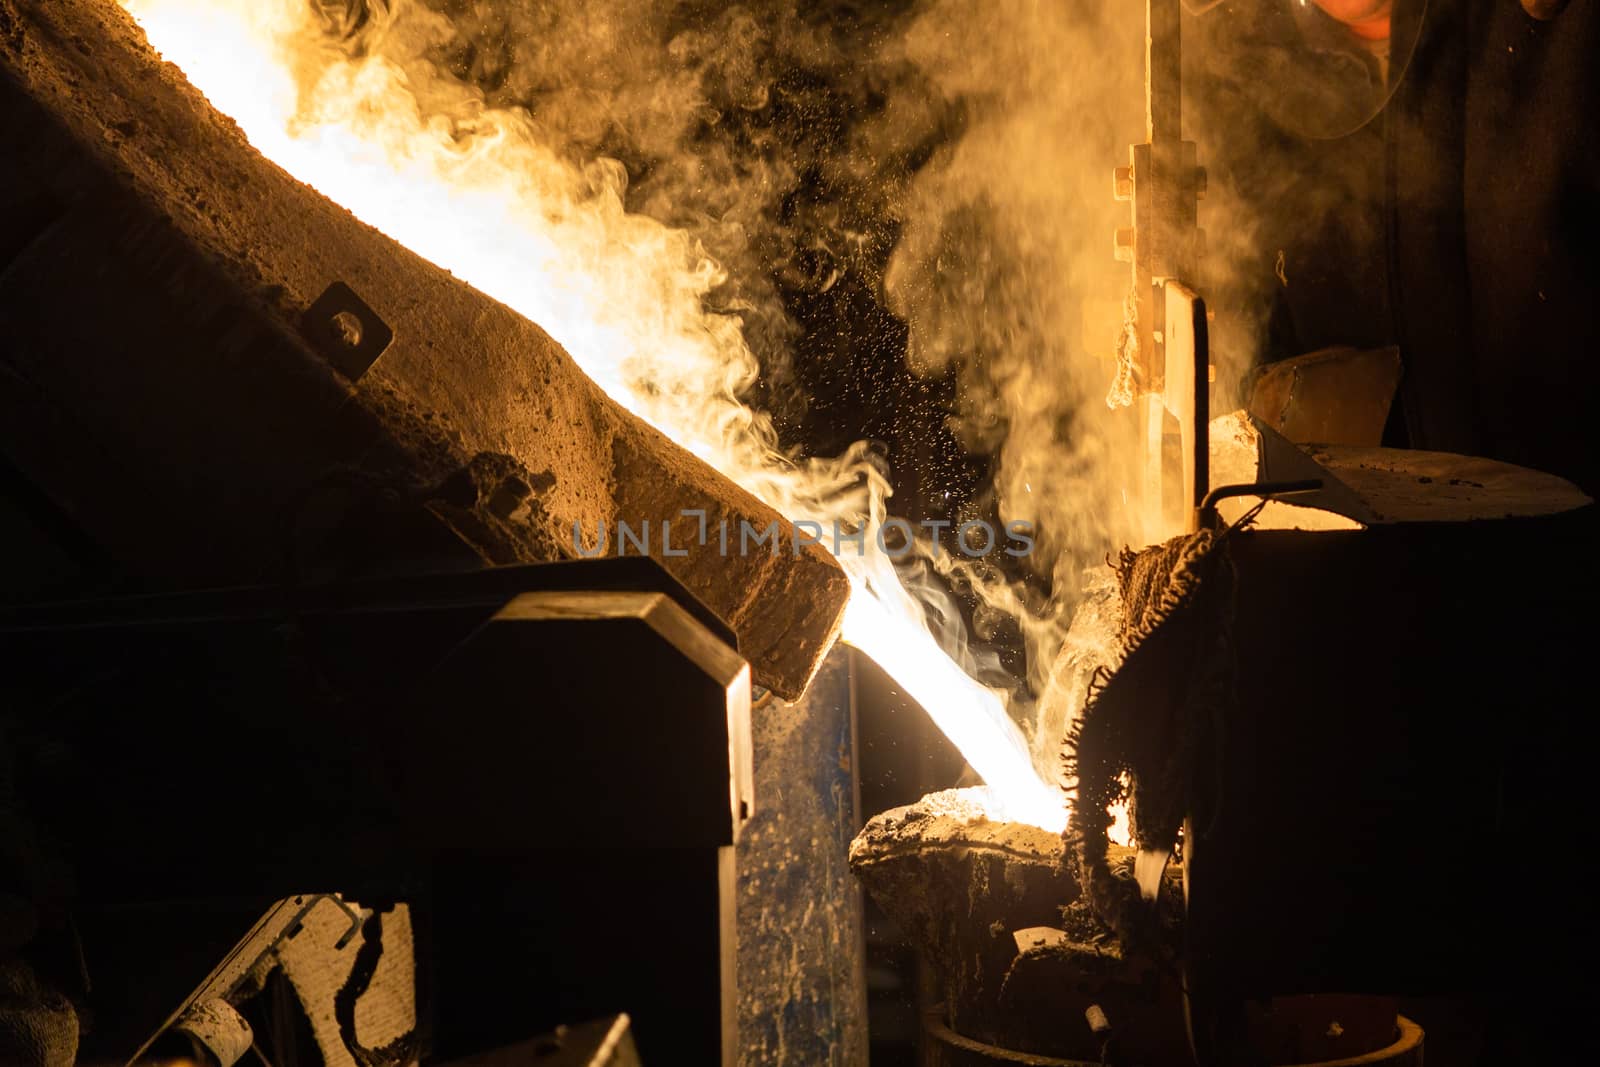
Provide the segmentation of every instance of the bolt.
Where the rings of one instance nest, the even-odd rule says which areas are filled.
[[[1120,166],[1114,169],[1113,178],[1113,196],[1115,200],[1124,202],[1133,199],[1134,193],[1134,186],[1133,171],[1131,166]]]
[[[1114,254],[1116,261],[1130,263],[1134,262],[1135,230],[1129,226],[1116,229],[1114,237]]]
[[[331,319],[331,325],[334,335],[340,343],[349,348],[354,349],[360,346],[363,334],[361,322],[358,316],[348,310],[343,310],[334,314]]]

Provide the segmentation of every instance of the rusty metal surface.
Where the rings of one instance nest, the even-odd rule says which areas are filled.
[[[1181,985],[1174,967],[1147,952],[1129,951],[1085,914],[1072,874],[1062,867],[1061,837],[1031,827],[988,820],[963,789],[940,793],[874,818],[852,846],[852,865],[873,895],[937,968],[945,1001],[924,1013],[925,1054],[938,1064],[1025,1064],[1043,1067],[1109,1062],[1177,1065],[1193,1062],[1185,1032]],[[1265,998],[1245,1019],[1250,1045],[1262,1063],[1411,1063],[1421,1040],[1421,1030],[1396,1016],[1395,1000],[1380,996],[1321,995]],[[1175,920],[1182,912],[1181,872],[1170,868],[1163,877],[1161,912]],[[1127,877],[1136,859],[1131,849],[1113,848],[1113,861]]]
[[[1556,476],[1493,460],[1437,452],[1326,444],[1297,446],[1255,415],[1241,411],[1213,419],[1210,433],[1211,486],[1314,480],[1322,482],[1320,490],[1271,501],[1252,524],[1261,529],[1351,529],[1364,526],[1527,519],[1578,511],[1592,501],[1572,484]],[[1217,508],[1224,521],[1233,522],[1261,501],[1256,495],[1246,495],[1222,501]]]
[[[1292,442],[1377,447],[1382,444],[1383,433],[1401,376],[1400,349],[1392,346],[1368,351],[1338,346],[1264,366],[1252,381],[1248,410]]]
[[[465,566],[571,557],[573,523],[660,520],[702,507],[709,521],[788,526],[773,512],[608,399],[544,331],[389,240],[269,163],[170,66],[161,62],[126,15],[109,0],[62,0],[47,5],[0,1],[0,138],[28,148],[0,160],[0,444],[12,464],[122,569],[162,585],[275,580],[320,562],[345,575],[376,558],[426,557]],[[692,547],[688,555],[657,558],[733,626],[760,682],[787,698],[798,696],[833,640],[849,589],[841,570],[822,550],[738,556]],[[329,358],[301,332],[306,314],[335,282],[345,284],[393,340],[351,362]]]
[[[1098,1060],[1100,1046],[1083,1013],[1092,1004],[1103,1004],[1119,1026],[1138,1035],[1124,1049],[1135,1062],[1162,1062],[1162,1056],[1184,1047],[1180,993],[1150,959],[1124,953],[1087,915],[1060,836],[1025,824],[990,821],[969,790],[948,790],[876,816],[851,845],[851,865],[871,895],[936,970],[945,1000],[944,1021],[964,1038],[1047,1059],[1013,1062],[1051,1062],[1057,1056]],[[1178,873],[1168,871],[1164,908],[1177,909]],[[1133,851],[1112,846],[1119,867],[1132,864]]]
[[[741,1067],[779,1067],[796,1064],[819,1067],[852,1067],[866,1062],[868,1047],[861,889],[848,869],[847,850],[860,822],[855,763],[853,652],[841,646],[829,656],[802,701],[772,701],[751,711],[756,808],[738,843],[738,938],[739,1038]]]

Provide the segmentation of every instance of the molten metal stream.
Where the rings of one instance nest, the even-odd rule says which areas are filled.
[[[486,108],[471,93],[419,64],[388,59],[391,44],[405,57],[406,41],[384,38],[383,54],[352,58],[326,42],[308,0],[121,0],[151,40],[270,160],[393,238],[545,328],[610,396],[790,518],[829,524],[881,519],[888,488],[856,451],[833,461],[798,462],[781,451],[769,422],[737,399],[759,371],[735,318],[706,312],[703,298],[723,276],[689,235],[624,209],[625,173],[611,160],[577,166],[538,143],[524,114]],[[1059,831],[1067,820],[1064,798],[1039,775],[1000,695],[972,679],[938,646],[921,608],[870,535],[864,550],[839,555],[855,589],[844,622],[844,638],[874,659],[920,703],[989,786],[994,815]],[[418,78],[428,78],[429,114],[421,111],[415,91]],[[414,10],[406,14],[424,33],[435,15]]]

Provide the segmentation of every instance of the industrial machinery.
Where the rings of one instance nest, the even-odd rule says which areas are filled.
[[[1115,403],[1138,405],[1143,479],[1137,490],[1153,528],[1146,530],[1147,540],[1157,540],[1185,527],[1208,487],[1205,429],[1209,419],[1210,368],[1206,308],[1192,287],[1204,237],[1197,224],[1197,206],[1206,189],[1206,172],[1197,162],[1197,145],[1182,138],[1182,6],[1179,0],[1147,0],[1146,11],[1146,141],[1130,148],[1130,164],[1113,172],[1114,196],[1131,204],[1131,225],[1115,232],[1116,257],[1130,264],[1129,322],[1120,345],[1120,380],[1113,386]]]
[[[712,1063],[733,1047],[735,845],[753,807],[748,670],[719,622],[647,561],[622,560],[512,568],[301,591],[245,590],[12,610],[2,628],[13,663],[6,690],[25,755],[58,750],[64,761],[29,784],[41,838],[67,842],[77,893],[71,916],[97,993],[85,1060],[134,1051],[201,1004],[230,1000],[266,954],[307,919],[279,901],[335,892],[367,910],[352,920],[351,937],[376,938],[395,903],[408,904],[421,969],[435,989],[428,1046],[446,1058],[514,1042],[563,1020],[584,1021],[626,1004],[647,1045],[683,1048]],[[219,961],[268,908],[267,929],[209,984],[193,971],[192,911],[231,913],[235,924],[211,950]],[[653,694],[649,717],[626,717],[641,691]],[[345,1040],[358,1049],[352,1006]],[[413,1030],[396,1039],[424,1047]],[[508,1013],[508,997],[531,1005]],[[645,929],[653,951],[637,952]]]
[[[937,793],[859,825],[850,656],[835,646],[851,583],[817,542],[604,394],[545,331],[372,229],[264,159],[143,38],[112,0],[0,1],[0,203],[0,1061],[27,1064],[503,1067],[512,1064],[860,1064],[867,1058],[859,878],[932,963],[945,1000],[921,1019],[927,1065],[1420,1064],[1428,1021],[1407,999],[1419,994],[1493,1006],[1541,1053],[1529,976],[1589,967],[1595,922],[1582,872],[1588,753],[1580,735],[1597,594],[1595,505],[1562,479],[1498,462],[1377,447],[1404,352],[1326,350],[1260,374],[1244,411],[1213,417],[1211,322],[1201,281],[1203,158],[1183,132],[1183,14],[1219,5],[1146,0],[1146,130],[1112,189],[1132,214],[1114,242],[1132,277],[1115,394],[1139,418],[1145,543],[1100,574],[1040,704],[1034,751],[1077,805],[1065,835],[995,818],[970,792]],[[1386,77],[1329,114],[1304,109],[1318,137],[1371,119],[1405,70],[1399,53]],[[623,521],[658,530],[635,558],[608,558],[582,535]],[[711,552],[703,530],[731,524],[770,536],[773,552]],[[696,551],[675,550],[666,528],[702,530]],[[1128,811],[1129,843],[1108,843],[1114,807]]]
[[[926,951],[947,998],[925,1020],[932,1064],[1421,1063],[1425,1028],[1398,1010],[1405,997],[1434,997],[1530,1013],[1529,975],[1578,972],[1598,930],[1575,880],[1523,871],[1526,858],[1561,856],[1584,825],[1585,731],[1571,711],[1583,704],[1600,573],[1588,548],[1596,532],[1594,502],[1560,478],[1483,459],[1377,447],[1400,372],[1395,351],[1326,351],[1272,369],[1257,380],[1250,410],[1211,419],[1206,305],[1192,287],[1201,243],[1195,203],[1207,180],[1182,132],[1180,0],[1147,2],[1147,138],[1113,180],[1133,219],[1115,240],[1134,277],[1114,399],[1137,405],[1150,548],[1125,551],[1075,622],[1036,727],[1037,764],[1067,759],[1061,782],[1076,798],[1065,842],[1033,827],[991,820],[977,800],[955,791],[877,816],[852,846],[852,861],[874,897]],[[1544,1035],[1531,1015],[1502,1054],[1529,1063],[1571,1057],[1572,1025]],[[1559,918],[1560,936],[1500,936],[1485,926],[1536,897],[1538,915]],[[1373,115],[1405,68],[1401,53],[1388,85],[1326,122],[1346,131]],[[1106,844],[1112,804],[1131,809],[1129,846]],[[1571,1012],[1574,1002],[1544,994],[1542,1005]]]
[[[0,167],[0,534],[6,546],[1,621],[5,837],[0,1060],[32,1064],[169,1062],[496,1063],[738,1062],[748,1048],[862,1047],[859,899],[842,858],[855,825],[849,664],[829,658],[848,588],[840,568],[814,544],[783,553],[683,552],[658,533],[646,557],[600,559],[578,536],[608,523],[727,522],[793,538],[783,518],[607,398],[542,330],[367,227],[269,163],[147,44],[126,13],[107,0],[43,4],[0,2],[0,137],[10,146]],[[792,867],[785,857],[820,840],[838,860]],[[818,748],[837,754],[821,769],[802,763]]]

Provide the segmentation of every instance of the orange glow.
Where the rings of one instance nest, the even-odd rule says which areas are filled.
[[[736,318],[706,312],[702,298],[721,280],[721,271],[688,234],[624,209],[625,176],[620,165],[604,159],[577,165],[538,143],[524,114],[484,107],[458,86],[449,118],[422,112],[404,71],[379,55],[352,59],[323,42],[306,0],[121,0],[159,50],[273,162],[393,238],[544,328],[610,396],[790,518],[824,523],[881,520],[888,487],[850,455],[837,461],[799,462],[780,452],[767,420],[738,400],[759,372]],[[1065,800],[1033,768],[1025,742],[998,694],[970,678],[939,646],[925,624],[921,608],[868,536],[866,552],[840,555],[855,590],[845,618],[844,638],[874,659],[920,702],[991,788],[999,814],[1054,830],[1066,824]]]

